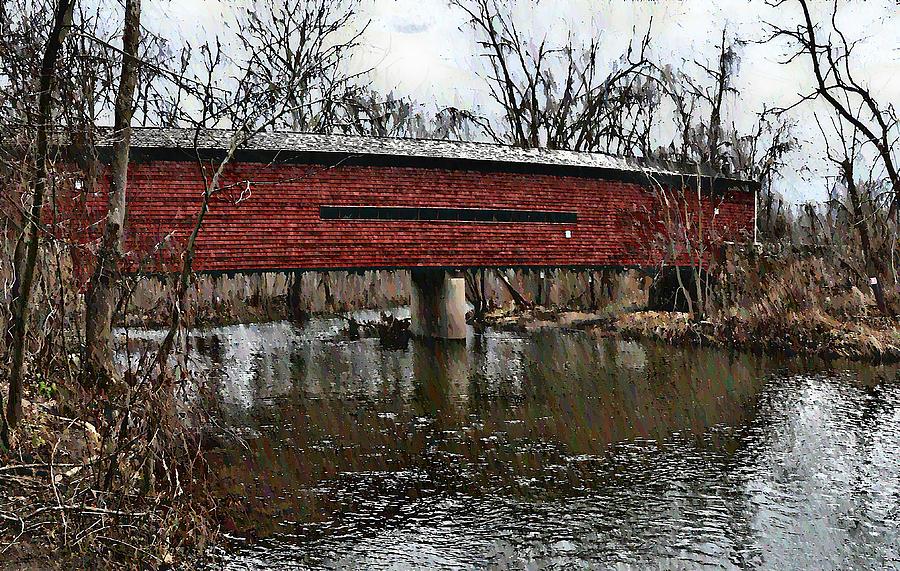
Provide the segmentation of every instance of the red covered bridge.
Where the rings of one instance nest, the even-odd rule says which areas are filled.
[[[703,221],[703,242],[749,240],[754,226],[755,186],[749,182],[594,153],[520,149],[501,145],[427,140],[389,139],[277,132],[257,134],[238,150],[213,196],[197,242],[194,270],[204,272],[405,268],[540,267],[656,266],[664,249],[659,239],[666,231],[661,221],[660,188],[677,189],[687,210]],[[229,140],[230,132],[171,129],[134,129],[127,195],[126,240],[132,263],[147,271],[171,271],[196,220],[204,190],[203,168],[210,175]],[[102,177],[83,211],[88,226],[103,217],[106,182]],[[425,279],[418,271],[413,282]]]

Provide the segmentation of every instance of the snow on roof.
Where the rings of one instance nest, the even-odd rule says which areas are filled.
[[[382,156],[394,156],[465,161],[554,166],[612,170],[626,172],[647,172],[668,175],[697,176],[697,167],[677,167],[671,164],[649,164],[640,159],[621,157],[603,153],[544,149],[529,149],[490,143],[408,138],[384,138],[282,131],[256,133],[240,146],[241,150],[276,152],[303,152]],[[131,146],[136,148],[157,149],[182,149],[223,150],[229,146],[234,131],[219,129],[158,128],[135,127],[132,133]],[[717,176],[706,168],[700,172],[705,177]]]

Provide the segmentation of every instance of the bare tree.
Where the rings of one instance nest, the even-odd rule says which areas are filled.
[[[657,77],[663,93],[672,103],[674,110],[673,118],[676,129],[676,139],[656,154],[656,158],[671,159],[683,164],[697,164],[705,166],[716,172],[730,171],[732,166],[724,147],[729,144],[728,133],[734,130],[725,124],[724,109],[726,98],[736,96],[737,92],[732,85],[737,72],[739,41],[728,38],[727,29],[723,29],[720,43],[716,46],[718,53],[714,62],[686,61],[681,69],[674,69],[670,66],[657,68]],[[687,71],[689,63],[699,69],[701,73],[699,79]]]
[[[897,157],[900,128],[897,111],[893,103],[879,102],[873,95],[869,87],[855,76],[851,60],[853,52],[860,41],[849,41],[838,25],[838,1],[834,0],[829,30],[823,38],[820,34],[821,26],[813,21],[807,0],[796,0],[802,10],[803,18],[800,24],[793,28],[769,24],[771,31],[767,41],[784,38],[790,42],[793,51],[783,63],[788,63],[801,58],[808,58],[815,78],[815,86],[811,92],[803,95],[791,106],[776,111],[784,113],[806,102],[822,99],[845,121],[858,131],[865,145],[871,145],[885,170],[893,197],[890,208],[891,216],[900,216],[900,177]],[[786,5],[789,0],[777,0],[768,4],[779,8]]]
[[[478,118],[470,111],[453,107],[430,110],[423,104],[409,97],[398,97],[391,93],[383,95],[367,86],[362,86],[345,99],[341,131],[351,134],[381,137],[394,137],[467,140],[473,139],[477,128]]]
[[[41,231],[41,219],[45,192],[48,181],[49,134],[52,118],[52,91],[55,78],[56,64],[66,36],[70,30],[74,0],[60,0],[54,7],[53,23],[47,41],[41,63],[38,96],[36,146],[35,154],[36,166],[32,184],[33,194],[30,212],[26,224],[26,248],[17,290],[13,295],[14,300],[12,348],[6,422],[10,428],[14,428],[22,416],[22,377],[31,298]]]
[[[533,38],[524,36],[511,16],[511,3],[500,0],[451,0],[451,4],[465,12],[492,71],[486,78],[491,96],[500,107],[503,114],[504,128],[498,131],[486,120],[481,120],[480,125],[494,140],[526,148],[552,148],[589,151],[600,150],[619,134],[618,126],[610,117],[621,117],[621,109],[635,101],[643,91],[629,88],[648,66],[646,51],[650,41],[650,28],[635,47],[631,42],[619,64],[606,74],[603,69],[598,39],[592,37],[586,45],[576,45],[571,36],[563,46],[549,46],[545,38],[532,45]]]
[[[878,227],[879,212],[884,213],[889,210],[882,204],[878,204],[878,196],[873,197],[862,191],[857,176],[856,163],[860,158],[862,143],[858,129],[854,126],[847,126],[840,116],[830,116],[831,131],[838,136],[832,144],[833,135],[826,130],[817,114],[815,118],[825,145],[827,158],[838,167],[840,179],[844,186],[849,204],[848,212],[849,216],[848,227],[857,231],[866,280],[869,284],[881,312],[884,316],[889,314],[880,278],[887,269],[882,262],[893,255],[897,247],[890,247],[890,240],[884,241],[889,252],[880,253],[871,232]],[[861,183],[864,188],[877,188],[878,184],[871,184],[871,176],[874,169],[870,169],[869,180]],[[840,200],[831,202],[839,207],[844,207]],[[884,226],[890,226],[891,220],[884,220]],[[885,234],[889,234],[889,230],[885,228]]]
[[[651,236],[665,263],[689,270],[673,269],[678,292],[685,298],[683,305],[699,320],[705,315],[710,297],[710,270],[714,269],[713,251],[709,244],[716,238],[715,216],[724,194],[715,189],[717,180],[724,176],[757,180],[771,199],[772,183],[793,145],[789,122],[774,121],[764,108],[753,131],[740,132],[728,115],[729,104],[739,102],[741,96],[733,86],[737,73],[741,40],[731,37],[724,28],[716,48],[717,54],[713,62],[697,60],[683,61],[683,67],[655,66],[654,78],[663,96],[670,103],[671,114],[658,113],[658,122],[669,120],[675,128],[671,141],[662,146],[656,141],[642,141],[639,147],[654,149],[644,156],[653,161],[669,161],[679,164],[683,172],[694,170],[696,174],[685,174],[680,184],[662,181],[649,170],[645,171],[656,196],[657,212],[649,213]],[[664,280],[670,279],[672,274],[667,270],[658,275]],[[652,129],[647,129],[645,137],[651,136]],[[696,68],[700,73],[692,73],[690,68]]]
[[[117,375],[114,365],[111,329],[114,309],[116,305],[120,266],[123,256],[126,193],[134,98],[139,66],[137,58],[140,38],[140,20],[141,0],[126,0],[123,34],[123,52],[122,65],[115,105],[111,175],[105,227],[93,277],[86,296],[85,326],[86,356],[86,381],[103,386]]]
[[[758,242],[758,232],[762,231],[768,238],[780,238],[776,228],[786,229],[783,224],[778,224],[779,216],[784,207],[784,200],[775,192],[775,183],[784,168],[786,159],[797,147],[797,141],[793,134],[794,123],[784,116],[775,118],[764,108],[759,114],[754,128],[747,133],[743,133],[733,130],[726,134],[727,142],[734,173],[758,183],[761,196],[757,195],[756,204],[757,210],[753,241]]]
[[[200,111],[199,117],[183,111],[177,121],[193,127],[195,158],[203,189],[193,227],[185,242],[180,269],[171,297],[169,329],[158,353],[158,363],[164,367],[182,325],[198,239],[213,196],[221,193],[223,177],[236,153],[257,134],[269,128],[287,126],[293,128],[334,126],[334,96],[350,83],[351,75],[335,80],[345,62],[345,56],[356,44],[359,33],[350,34],[349,39],[341,40],[335,33],[348,22],[349,16],[339,10],[343,3],[330,0],[320,0],[312,4],[269,0],[257,7],[246,34],[241,37],[241,49],[233,55],[225,54],[220,44],[200,46],[204,71],[195,77],[181,80],[179,90],[186,91],[185,96],[194,98]],[[213,160],[201,153],[201,141],[212,137],[222,151]],[[229,127],[222,136],[209,129],[220,126]]]
[[[366,72],[349,73],[347,67],[348,55],[358,47],[358,42],[367,25],[357,26],[359,0],[261,0],[246,11],[246,21],[242,27],[241,49],[252,54],[244,81],[248,89],[261,94],[269,94],[269,104],[273,109],[285,104],[287,112],[271,122],[273,126],[295,130],[326,132],[341,130],[345,105],[360,88],[355,84]],[[288,77],[295,89],[283,90],[284,82]],[[275,94],[286,99],[280,101],[274,99]]]
[[[78,237],[92,234],[81,211],[96,189],[95,184],[102,171],[97,147],[99,139],[109,138],[109,129],[97,128],[98,124],[113,113],[118,82],[115,73],[124,51],[111,43],[122,31],[111,24],[100,6],[86,7],[84,3],[73,2],[71,21],[56,60],[52,93],[52,126],[49,130],[48,185],[44,193],[43,218],[40,225],[42,237],[37,258],[39,297],[32,299],[31,321],[42,319],[42,330],[39,336],[30,336],[29,345],[46,368],[66,371],[71,379],[69,354],[80,352],[81,340],[80,272],[72,273],[70,255],[84,249]],[[0,69],[0,103],[8,119],[2,125],[4,140],[0,160],[7,181],[18,177],[34,179],[37,104],[35,81],[40,75],[40,57],[34,56],[43,50],[44,36],[51,26],[55,3],[48,1],[35,3],[11,0],[2,4],[5,17],[0,38],[0,50],[4,55]],[[25,200],[31,201],[30,184],[4,185],[4,211],[11,226],[15,226],[20,237],[12,265],[21,268],[24,257],[25,236],[21,229],[28,216]],[[160,51],[161,38],[148,33],[140,44],[142,70],[152,69],[150,62]],[[15,307],[22,272],[13,272],[7,345],[12,347]],[[58,201],[61,192],[68,204],[61,210]],[[75,347],[66,347],[66,335],[78,343]]]

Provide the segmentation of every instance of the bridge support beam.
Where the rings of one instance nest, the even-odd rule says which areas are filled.
[[[446,270],[431,268],[411,269],[410,313],[411,317],[410,332],[418,337],[448,339],[466,339],[466,319],[465,283],[463,277],[456,277]]]

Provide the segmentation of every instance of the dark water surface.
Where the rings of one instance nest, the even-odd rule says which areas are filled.
[[[796,361],[630,342],[568,330],[523,335],[491,331],[470,337],[466,343],[411,343],[403,350],[386,350],[374,338],[350,341],[337,337],[340,320],[320,319],[302,327],[281,323],[199,330],[192,340],[197,368],[211,374],[219,423],[243,434],[247,448],[232,444],[211,458],[234,518],[235,538],[222,564],[230,568],[391,569],[538,569],[637,568],[900,569],[900,377],[896,368],[861,366],[827,369]]]

